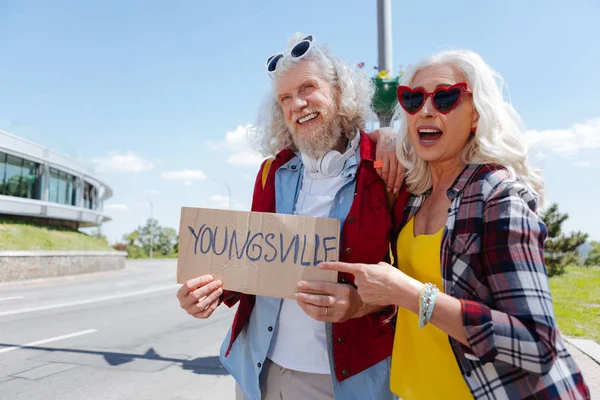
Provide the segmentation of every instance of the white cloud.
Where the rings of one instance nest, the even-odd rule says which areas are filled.
[[[229,208],[230,200],[229,196],[215,195],[210,198],[210,201],[214,207],[219,208],[225,209]]]
[[[588,168],[592,166],[593,164],[592,162],[586,161],[579,161],[574,163],[575,166],[581,168]]]
[[[215,195],[211,197],[210,200],[214,202],[222,202],[229,201],[229,197],[227,196],[217,195]]]
[[[254,127],[250,124],[237,126],[235,130],[226,133],[224,141],[213,143],[208,143],[209,147],[221,150],[223,149],[228,151],[232,154],[225,160],[228,164],[236,166],[260,166],[264,158],[260,153],[254,150],[248,142],[248,134]]]
[[[213,195],[208,199],[204,199],[201,203],[201,207],[209,208],[222,209],[228,209],[230,205],[230,200],[229,196],[217,195]]]
[[[258,153],[244,152],[241,152],[230,155],[227,159],[226,162],[232,165],[237,166],[260,166],[264,159],[265,158]]]
[[[217,209],[221,209],[228,210],[230,205],[232,210],[243,210],[247,211],[251,208],[248,204],[244,204],[237,201],[233,198],[231,200],[231,204],[229,196],[219,195],[212,195],[211,197],[200,200],[198,205],[199,207]]]
[[[99,171],[108,172],[119,172],[128,173],[130,172],[135,173],[153,169],[155,164],[142,158],[133,152],[130,151],[125,153],[117,152],[111,152],[108,157],[92,159],[92,161]]]
[[[540,131],[532,130],[526,132],[526,136],[531,148],[542,149],[542,148],[551,150],[555,153],[565,156],[573,156],[577,154],[582,150],[595,149],[600,149],[600,118],[588,120],[584,123],[578,123],[567,129],[547,130]]]
[[[104,204],[104,210],[125,211],[129,211],[129,209],[126,205],[117,203],[107,203],[109,204]]]
[[[178,171],[166,171],[161,174],[161,179],[172,180],[177,180],[184,181],[185,186],[191,186],[194,181],[205,180],[206,176],[203,171],[199,170],[182,170]]]

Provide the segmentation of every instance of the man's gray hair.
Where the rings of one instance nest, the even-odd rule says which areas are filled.
[[[331,84],[337,86],[339,96],[336,100],[342,131],[350,140],[356,133],[356,128],[365,129],[367,121],[376,121],[376,116],[372,108],[372,100],[375,88],[372,82],[364,71],[343,61],[331,53],[328,47],[319,45],[313,41],[313,46],[318,46],[318,49],[313,49],[299,61],[302,62],[312,62],[317,63],[324,79]],[[249,141],[264,155],[274,155],[286,148],[296,151],[297,149],[293,142],[292,136],[286,124],[281,106],[278,101],[276,86],[277,77],[293,69],[298,61],[289,57],[289,53],[277,62],[277,69],[272,75],[272,86],[261,107],[256,125],[249,131]],[[296,34],[289,41],[290,49],[308,35]]]

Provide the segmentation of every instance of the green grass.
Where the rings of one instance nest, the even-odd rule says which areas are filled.
[[[563,334],[567,336],[588,338],[600,343],[600,267],[580,267],[570,266],[562,276],[550,278],[550,285],[554,303],[555,313],[559,328]]]
[[[110,246],[102,240],[96,238],[80,232],[65,228],[46,226],[39,226],[28,223],[19,222],[0,219],[0,250],[105,250],[113,250]]]

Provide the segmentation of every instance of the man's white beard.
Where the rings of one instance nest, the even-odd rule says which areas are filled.
[[[342,134],[341,124],[340,123],[339,118],[335,118],[311,130],[305,130],[300,133],[292,133],[293,140],[299,151],[314,159],[318,159],[319,158],[331,150],[335,148]]]

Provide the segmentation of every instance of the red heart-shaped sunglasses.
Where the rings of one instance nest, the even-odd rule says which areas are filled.
[[[427,92],[422,88],[413,89],[407,86],[399,86],[397,90],[397,97],[400,104],[405,111],[410,114],[416,114],[423,106],[428,97],[432,97],[432,104],[436,110],[443,114],[447,114],[459,105],[462,99],[466,93],[473,93],[466,82],[460,82],[448,87],[442,87],[438,88],[433,92]]]

